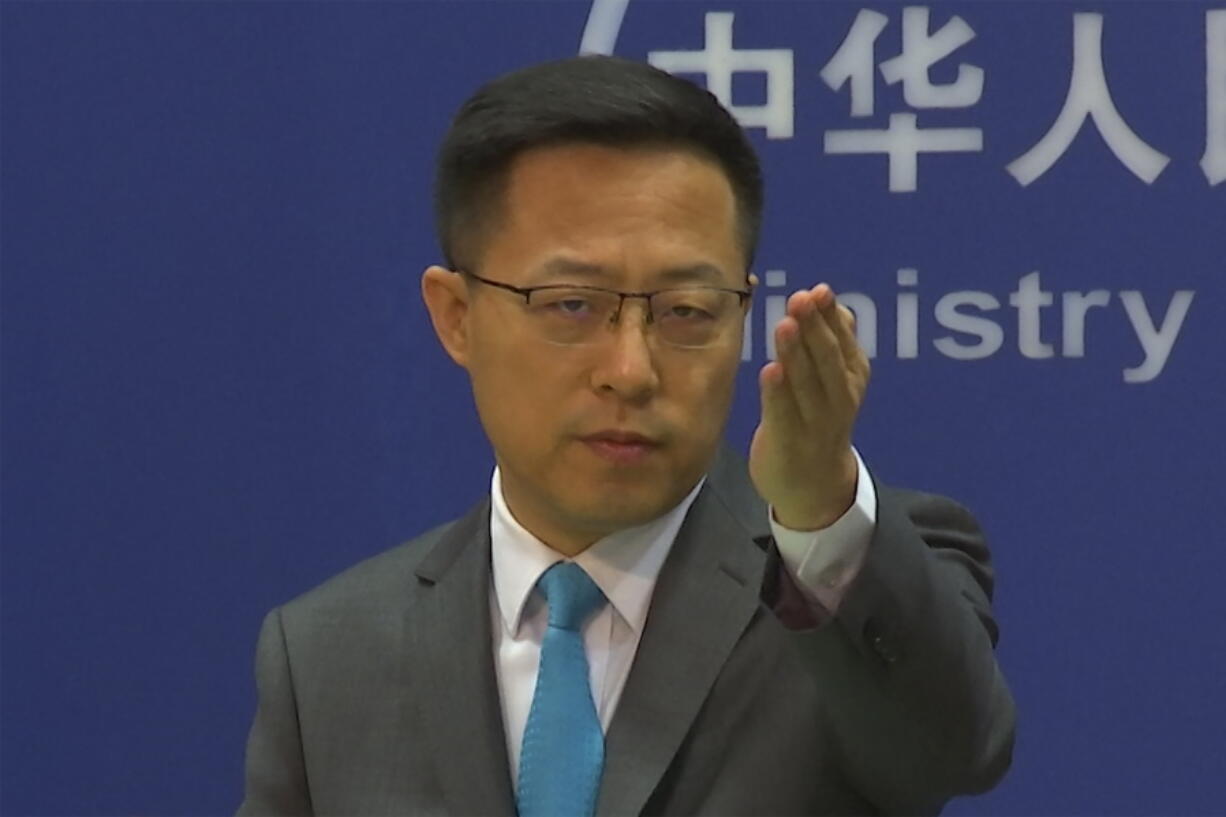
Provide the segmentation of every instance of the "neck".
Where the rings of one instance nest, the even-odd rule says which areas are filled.
[[[569,558],[573,558],[618,529],[594,524],[581,524],[578,520],[567,522],[548,512],[518,489],[513,479],[509,480],[505,469],[500,469],[500,480],[502,497],[507,509],[516,522],[549,548]]]

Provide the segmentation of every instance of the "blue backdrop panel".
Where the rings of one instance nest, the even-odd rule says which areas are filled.
[[[434,151],[456,105],[482,81],[507,70],[588,47],[655,62],[706,84],[735,107],[763,155],[770,197],[743,373],[728,436],[744,446],[757,419],[756,372],[769,356],[765,328],[790,289],[829,279],[857,308],[875,372],[856,441],[878,479],[952,494],[976,510],[993,540],[999,573],[1000,656],[1021,708],[1015,768],[995,793],[950,807],[957,814],[1222,814],[1225,553],[1210,523],[1223,503],[1226,195],[1226,7],[1199,2],[756,3],[752,2],[545,2],[279,3],[4,3],[0,8],[2,209],[3,647],[1,810],[7,814],[216,814],[240,800],[243,744],[255,701],[250,661],[262,613],[354,562],[459,513],[487,489],[491,461],[463,377],[438,350],[416,293],[421,269],[437,259],[428,196]]]

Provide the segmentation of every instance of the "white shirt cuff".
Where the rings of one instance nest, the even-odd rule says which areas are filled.
[[[774,518],[773,507],[770,511],[770,526],[785,568],[805,593],[832,614],[836,611],[847,588],[858,574],[868,550],[876,524],[877,500],[872,478],[858,451],[853,447],[857,468],[857,485],[854,503],[842,516],[828,527],[815,531],[795,531],[779,525]]]

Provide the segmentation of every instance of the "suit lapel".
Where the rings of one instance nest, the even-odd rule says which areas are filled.
[[[417,568],[419,591],[409,619],[410,659],[426,670],[413,673],[425,687],[417,698],[428,731],[420,739],[431,748],[447,811],[460,814],[514,815],[514,806],[499,695],[493,661],[489,600],[490,564],[489,504],[486,500],[451,526]]]
[[[674,757],[735,644],[757,610],[765,558],[748,529],[708,481],[690,509],[657,582],[645,628],[627,684],[606,738],[606,762],[596,814],[606,816],[640,813]]]

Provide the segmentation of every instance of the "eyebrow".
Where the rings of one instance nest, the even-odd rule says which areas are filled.
[[[548,260],[538,268],[537,273],[541,278],[560,278],[607,282],[617,274],[614,269],[601,265],[559,257]],[[655,272],[651,275],[651,280],[669,284],[701,282],[716,285],[727,285],[723,271],[714,264],[700,262],[695,264],[667,268]]]

